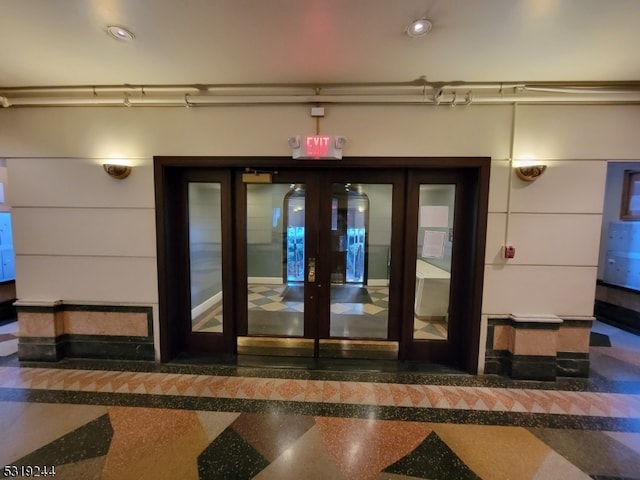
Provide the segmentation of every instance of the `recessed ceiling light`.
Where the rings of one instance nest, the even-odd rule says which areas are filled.
[[[408,36],[413,37],[420,37],[426,35],[432,28],[432,23],[425,18],[421,18],[414,21],[407,27],[406,32]]]
[[[134,34],[130,31],[123,27],[117,26],[107,26],[107,33],[114,38],[119,40],[126,41],[130,41],[135,38]]]

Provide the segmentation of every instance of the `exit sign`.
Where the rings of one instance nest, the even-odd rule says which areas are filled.
[[[289,137],[289,144],[292,149],[292,155],[294,159],[342,159],[342,150],[346,142],[345,137],[340,137],[324,135],[301,136]]]
[[[304,147],[305,155],[312,158],[320,158],[329,156],[329,153],[331,137],[327,136],[313,135],[315,136],[308,136],[304,137]]]

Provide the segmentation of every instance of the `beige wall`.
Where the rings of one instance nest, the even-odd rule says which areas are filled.
[[[152,156],[161,155],[290,155],[286,140],[290,135],[313,133],[316,127],[307,106],[259,107],[169,108],[56,108],[0,110],[0,157],[8,159],[8,200],[13,208],[18,297],[24,300],[60,300],[82,302],[158,305],[157,287]],[[504,106],[436,107],[406,106],[335,106],[326,106],[326,116],[319,125],[322,133],[347,136],[346,156],[488,156],[492,158],[483,312],[484,330],[487,316],[514,314],[592,315],[607,159],[631,159],[640,152],[640,106],[517,106]],[[533,184],[525,184],[512,175],[509,163],[512,147],[517,159],[525,155],[545,160],[547,172]],[[100,168],[101,159],[113,156],[131,157],[135,167],[131,176],[122,182],[111,179]],[[516,258],[505,262],[500,253],[505,241],[516,246]]]

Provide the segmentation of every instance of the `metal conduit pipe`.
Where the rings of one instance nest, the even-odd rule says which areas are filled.
[[[640,91],[619,93],[590,93],[581,94],[528,92],[505,93],[501,94],[469,91],[447,92],[441,90],[434,94],[430,93],[420,94],[368,95],[328,95],[324,94],[306,95],[222,95],[200,94],[166,95],[139,94],[127,93],[120,96],[107,95],[63,96],[44,97],[40,96],[0,96],[0,105],[5,108],[16,107],[103,106],[175,106],[182,107],[205,106],[240,105],[334,104],[381,105],[432,105],[447,106],[470,105],[511,104],[554,104],[606,103],[615,104],[633,104],[640,103]]]
[[[19,87],[0,87],[0,95],[16,96],[25,95],[63,96],[81,94],[98,95],[108,93],[114,94],[135,93],[148,94],[155,93],[180,95],[212,93],[216,94],[253,95],[311,95],[320,93],[330,95],[379,95],[401,93],[419,93],[442,91],[494,90],[501,93],[510,90],[514,91],[521,90],[560,93],[624,93],[640,91],[640,82],[596,83],[574,83],[560,82],[542,83],[538,82],[530,83],[501,83],[431,82],[419,80],[414,82],[343,84],[314,85],[310,84],[243,84],[145,85],[106,85]]]
[[[631,90],[617,89],[613,89],[604,87],[600,88],[567,87],[552,87],[530,86],[522,86],[522,90],[530,92],[557,93],[578,95],[591,94],[597,95],[604,94],[625,94],[640,91],[640,89]]]
[[[568,92],[576,90],[589,89],[595,91],[606,89],[617,89],[627,91],[640,89],[640,81],[600,82],[480,82],[473,83],[460,81],[452,82],[431,82],[422,78],[415,81],[403,82],[338,83],[316,84],[303,83],[271,84],[152,84],[86,85],[62,86],[38,86],[0,87],[0,91],[43,93],[56,94],[78,92],[122,92],[134,90],[152,92],[180,93],[212,91],[260,91],[264,93],[278,91],[303,91],[360,92],[401,89],[471,89],[475,90],[484,89],[504,90],[520,88],[533,89],[535,88]]]
[[[484,90],[488,89],[501,90],[520,88],[524,88],[525,84],[470,84],[458,83],[449,85],[445,84],[433,84],[398,83],[396,84],[339,84],[317,85],[257,85],[248,84],[202,85],[125,85],[32,87],[0,87],[0,94],[12,96],[73,96],[79,94],[89,95],[137,93],[144,94],[156,93],[181,95],[188,94],[255,95],[312,95],[319,94],[338,95],[405,94],[409,93],[420,94],[426,91],[434,92],[440,89],[445,90]]]

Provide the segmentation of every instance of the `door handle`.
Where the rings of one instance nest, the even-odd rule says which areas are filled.
[[[316,261],[315,257],[309,257],[308,260],[308,266],[307,281],[311,283],[315,283],[316,279]]]

